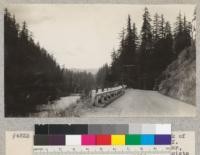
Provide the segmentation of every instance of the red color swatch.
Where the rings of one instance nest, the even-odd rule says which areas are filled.
[[[96,135],[96,145],[111,145],[111,135]]]

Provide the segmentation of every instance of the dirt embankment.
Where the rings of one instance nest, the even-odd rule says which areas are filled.
[[[195,46],[192,46],[185,49],[181,52],[176,60],[172,62],[162,74],[159,80],[160,81],[161,81],[158,87],[158,91],[161,93],[166,95],[180,100],[185,102],[189,104],[195,105],[196,87],[196,53]]]

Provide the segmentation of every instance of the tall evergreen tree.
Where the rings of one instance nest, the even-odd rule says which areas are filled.
[[[159,28],[159,33],[161,38],[164,38],[165,36],[165,22],[164,15],[162,14],[160,19]]]
[[[164,31],[165,35],[165,38],[169,38],[168,37],[172,38],[173,37],[172,34],[171,30],[171,26],[168,20],[165,24],[165,30],[164,28],[165,33]]]
[[[158,41],[160,39],[159,28],[159,23],[160,17],[157,12],[154,16],[153,23],[153,37],[154,43]]]
[[[134,22],[132,27],[131,21],[131,17],[129,16],[128,15],[127,26],[127,30],[125,38],[125,45],[123,50],[124,50],[123,60],[122,67],[123,73],[122,71],[123,77],[123,79],[126,84],[131,87],[135,87],[135,75],[136,77],[135,68],[135,64],[136,56],[135,51],[136,53],[137,35],[136,28]]]
[[[190,46],[191,44],[191,24],[187,22],[185,15],[183,19],[182,20],[182,16],[180,12],[179,15],[177,18],[177,20],[175,26],[175,41],[174,48],[177,56],[184,48],[185,48]]]
[[[133,44],[134,50],[136,50],[138,46],[138,37],[136,25],[137,24],[133,23],[132,30],[133,40]]]
[[[111,71],[111,81],[112,85],[115,85],[117,83],[121,83],[121,67],[119,59],[120,54],[119,50],[117,51],[116,52],[113,48],[113,51],[111,55],[112,60],[111,65],[111,69],[110,67]]]
[[[141,31],[141,47],[144,53],[145,51],[145,53],[151,50],[152,46],[152,33],[151,20],[149,12],[147,8],[145,8],[143,16],[143,23]]]
[[[164,68],[166,68],[168,64],[169,65],[171,63],[174,58],[175,54],[174,56],[173,47],[173,37],[171,29],[171,26],[169,22],[166,22],[165,27],[165,50],[166,50],[165,54],[164,58],[165,56],[164,60],[165,64],[164,62]]]
[[[134,44],[135,44],[134,40],[133,36],[134,38],[134,36],[132,32],[131,18],[129,14],[128,16],[127,25],[127,30],[125,38],[125,44],[124,51],[125,49],[124,61],[123,65],[129,65],[133,63],[135,49]]]
[[[180,11],[179,14],[176,19],[175,27],[174,31],[175,35],[183,32],[183,24],[182,15]]]
[[[20,35],[19,33],[21,39],[25,41],[28,41],[29,36],[29,32],[28,31],[26,22],[24,21],[22,26],[22,30],[20,31]]]
[[[143,23],[141,31],[141,38],[140,55],[140,71],[140,80],[139,80],[141,84],[142,89],[151,89],[152,85],[152,73],[151,75],[152,69],[152,59],[151,59],[153,52],[153,42],[152,33],[151,20],[149,12],[147,8],[144,9],[143,19]]]

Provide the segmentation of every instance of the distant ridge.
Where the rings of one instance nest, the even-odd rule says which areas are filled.
[[[78,72],[84,71],[88,73],[90,73],[94,75],[97,73],[98,69],[99,68],[89,68],[85,69],[81,68],[70,68],[70,70]]]

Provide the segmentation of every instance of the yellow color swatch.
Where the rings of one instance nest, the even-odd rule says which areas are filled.
[[[125,145],[125,135],[112,135],[111,138],[112,145]]]

